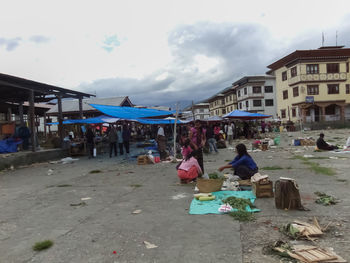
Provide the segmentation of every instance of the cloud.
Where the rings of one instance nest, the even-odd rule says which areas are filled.
[[[108,52],[109,52],[113,51],[115,47],[120,46],[120,41],[118,39],[117,35],[110,35],[112,36],[107,36],[103,42],[103,44],[102,48]]]
[[[50,38],[42,35],[34,35],[30,37],[29,40],[30,41],[40,44],[41,43],[45,43],[50,41]]]
[[[0,47],[4,46],[7,51],[12,51],[16,49],[19,45],[22,39],[19,37],[15,37],[17,38],[0,38]]]
[[[320,46],[318,32],[313,31],[306,34],[297,36],[293,39],[284,39],[274,38],[266,27],[256,24],[218,23],[208,22],[200,22],[190,25],[182,25],[175,28],[168,34],[168,45],[171,55],[171,60],[167,66],[140,79],[124,78],[113,78],[97,80],[89,84],[80,85],[80,89],[91,92],[97,92],[98,97],[128,95],[135,104],[153,104],[160,105],[175,101],[190,100],[198,101],[208,98],[227,87],[240,78],[247,75],[263,75],[268,70],[265,66],[297,49],[313,49]],[[342,40],[346,38],[345,43],[338,44],[349,44],[350,33],[345,24],[343,28],[339,29],[338,33],[341,32]],[[156,58],[157,54],[153,54]]]

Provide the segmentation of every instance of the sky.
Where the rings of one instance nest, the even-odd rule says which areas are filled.
[[[266,1],[180,0],[122,0],[101,0],[97,1],[83,0],[0,0],[0,72],[54,85],[95,94],[99,97],[128,96],[135,105],[163,105],[177,101],[199,101],[207,98],[224,89],[243,76],[265,74],[269,64],[296,50],[319,48],[322,43],[322,31],[325,38],[325,45],[335,45],[337,32],[337,44],[350,47],[350,1],[344,0],[326,1],[322,0]]]

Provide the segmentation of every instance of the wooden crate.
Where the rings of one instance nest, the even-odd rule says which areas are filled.
[[[149,159],[147,155],[141,155],[137,157],[137,164],[140,165],[145,165],[150,164],[152,163],[150,159]]]
[[[268,197],[274,197],[273,189],[273,185],[272,181],[269,181],[265,183],[255,182],[252,184],[253,188],[253,192],[257,198]]]

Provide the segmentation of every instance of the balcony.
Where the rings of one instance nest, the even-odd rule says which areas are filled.
[[[346,72],[343,72],[339,73],[330,73],[310,74],[304,74],[298,75],[292,78],[288,79],[288,84],[291,85],[292,85],[299,82],[304,82],[304,83],[308,82],[312,82],[331,81],[345,81],[347,78],[347,74]]]

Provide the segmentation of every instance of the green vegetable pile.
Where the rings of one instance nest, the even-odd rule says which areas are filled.
[[[240,211],[245,211],[245,209],[247,205],[251,207],[249,208],[253,208],[255,207],[251,202],[249,199],[239,198],[232,196],[225,199],[221,201],[225,204],[229,204],[232,208],[235,208]]]
[[[239,211],[229,212],[229,215],[233,217],[235,219],[241,222],[244,222],[251,221],[255,220],[255,217],[253,213],[246,211],[241,210]]]
[[[315,201],[317,204],[321,204],[325,206],[334,205],[338,203],[339,202],[335,197],[328,195],[323,192],[316,192],[313,194],[315,194],[320,197]]]
[[[223,176],[218,174],[218,173],[215,172],[213,173],[208,174],[210,180],[211,179],[223,179]]]

